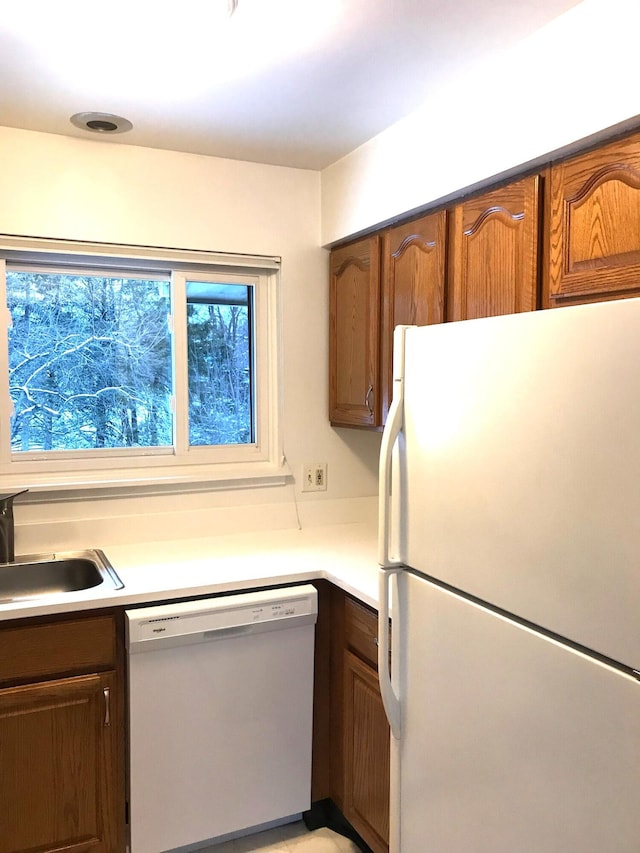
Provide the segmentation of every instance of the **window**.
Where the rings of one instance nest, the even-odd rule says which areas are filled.
[[[190,446],[249,443],[253,440],[253,374],[252,345],[253,307],[252,288],[247,285],[188,280],[186,293],[187,317],[189,442]]]
[[[10,421],[11,450],[16,457],[39,452],[76,451],[87,453],[101,449],[173,447],[173,423],[171,403],[173,397],[172,338],[168,321],[171,312],[170,285],[167,280],[105,274],[68,272],[7,264],[6,281],[7,303],[11,319],[8,338],[9,352],[9,390],[12,406]]]
[[[200,253],[132,251],[114,255],[114,248],[74,244],[72,254],[65,243],[12,248],[18,238],[12,238],[4,249],[0,240],[0,296],[6,305],[0,361],[0,391],[9,403],[0,410],[0,470],[18,484],[60,487],[216,481],[283,478],[278,427],[277,260],[233,258]]]

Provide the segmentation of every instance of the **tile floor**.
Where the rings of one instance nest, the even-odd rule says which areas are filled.
[[[199,853],[252,853],[256,850],[260,853],[359,853],[357,846],[350,840],[324,827],[309,833],[302,820],[260,833],[255,835],[234,840],[201,850]]]

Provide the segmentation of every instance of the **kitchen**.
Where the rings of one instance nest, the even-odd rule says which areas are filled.
[[[292,475],[282,487],[185,493],[177,510],[175,496],[151,495],[24,503],[17,512],[17,547],[20,554],[98,546],[108,551],[141,543],[235,533],[287,530],[293,539],[298,525],[320,537],[320,527],[349,522],[374,526],[377,501],[377,463],[380,441],[379,433],[331,429],[327,419],[328,303],[326,246],[523,164],[608,128],[633,121],[637,111],[633,88],[619,83],[634,78],[631,26],[619,26],[622,14],[635,13],[630,4],[583,2],[524,44],[513,85],[518,99],[505,92],[499,61],[474,79],[482,100],[465,86],[452,84],[445,99],[429,104],[429,127],[448,127],[448,133],[430,134],[427,150],[421,111],[322,171],[272,166],[42,133],[10,127],[0,127],[0,158],[3,180],[0,233],[77,240],[278,255],[282,257],[283,411],[283,450]],[[297,473],[311,459],[328,462],[328,491],[302,494]],[[599,62],[584,64],[584,44],[593,44]],[[475,129],[480,123],[493,127],[484,147]],[[560,72],[554,62],[540,63],[540,57],[557,54],[561,45]],[[482,103],[482,117],[471,117],[468,110]],[[367,600],[376,603],[375,580]],[[478,154],[470,158],[470,133]],[[539,99],[541,90],[558,96]],[[576,36],[566,43],[567,28]],[[368,546],[375,560],[374,542]]]

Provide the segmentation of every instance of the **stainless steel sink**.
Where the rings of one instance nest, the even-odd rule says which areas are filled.
[[[34,555],[18,557],[12,563],[0,563],[0,604],[18,600],[45,598],[52,595],[81,591],[104,585],[106,589],[112,590],[121,589],[124,585],[102,551],[98,550],[81,551]]]

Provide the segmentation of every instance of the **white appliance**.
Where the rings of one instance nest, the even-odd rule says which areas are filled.
[[[418,328],[397,328],[393,402],[383,437],[381,460],[379,667],[383,697],[392,728],[392,853],[638,853],[640,849],[640,412],[640,300],[634,299]],[[389,680],[387,622],[392,597],[392,660]]]
[[[299,817],[310,806],[314,633],[317,610],[317,593],[311,585],[303,585],[130,610],[126,612],[129,679],[129,786],[131,853],[159,853]]]

